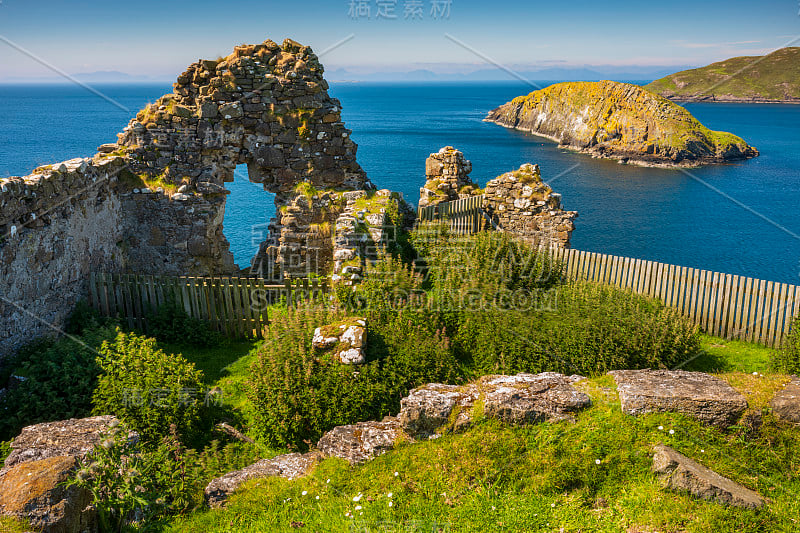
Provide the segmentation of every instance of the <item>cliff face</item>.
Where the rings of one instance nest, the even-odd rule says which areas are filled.
[[[648,84],[646,89],[676,101],[702,101],[748,103],[800,103],[800,47],[786,47],[765,56],[749,56],[737,57],[714,63],[704,67],[677,72]]]
[[[596,82],[573,82],[556,84],[517,98],[489,112],[485,120],[550,138],[563,146],[601,157],[650,166],[687,167],[750,158],[758,155],[758,151],[733,134],[713,131],[704,126],[682,107],[635,85],[606,81]]]

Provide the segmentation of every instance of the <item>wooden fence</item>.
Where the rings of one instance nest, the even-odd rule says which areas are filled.
[[[139,275],[94,274],[90,276],[89,297],[90,305],[104,316],[118,317],[127,321],[128,328],[149,331],[147,315],[166,303],[173,302],[180,307],[191,317],[207,322],[214,330],[233,338],[263,338],[263,328],[268,324],[267,306],[284,300],[290,307],[301,300],[320,298],[327,290],[326,281],[304,279],[291,281],[287,280],[282,284],[268,284],[264,279],[231,277],[162,277]]]
[[[418,221],[423,222],[429,222],[443,220],[449,221],[451,232],[458,234],[473,234],[481,231],[484,221],[482,206],[484,195],[470,197],[420,208],[418,212]]]
[[[792,319],[800,313],[800,286],[656,262],[569,249],[553,249],[554,257],[564,263],[569,277],[586,279],[630,289],[637,293],[657,298],[693,321],[705,332],[721,337],[753,342],[772,347],[778,347],[789,331]]]

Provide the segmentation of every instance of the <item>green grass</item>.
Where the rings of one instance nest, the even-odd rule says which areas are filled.
[[[728,340],[704,334],[701,334],[701,352],[696,359],[692,360],[681,368],[687,370],[716,373],[727,372],[740,372],[747,373],[758,372],[765,373],[769,371],[771,356],[774,350],[754,343],[732,340]]]
[[[401,447],[358,468],[337,459],[324,460],[308,477],[292,481],[274,478],[252,481],[233,496],[225,509],[204,511],[172,520],[166,532],[381,531],[560,531],[652,531],[721,532],[795,531],[800,513],[800,460],[797,454],[800,428],[778,427],[769,415],[760,435],[746,438],[733,431],[727,434],[678,415],[662,414],[636,418],[622,414],[611,378],[601,376],[580,385],[593,398],[594,406],[577,416],[577,421],[513,428],[488,420],[466,433]],[[651,472],[652,446],[662,442],[772,499],[768,508],[761,511],[736,510],[664,490]]]
[[[800,47],[781,48],[763,58],[751,57],[735,57],[700,68],[687,70],[675,73],[655,81],[644,88],[665,96],[689,97],[715,95],[730,95],[735,97],[748,98],[758,97],[767,99],[780,100],[788,96],[800,99]],[[679,88],[678,82],[684,86]]]
[[[234,365],[258,346],[258,341],[227,341],[223,345],[215,347],[200,347],[196,346],[159,343],[159,347],[167,353],[180,353],[188,360],[194,363],[199,370],[203,371],[206,384],[213,385],[221,378],[231,375],[229,365]]]
[[[4,533],[26,533],[35,530],[28,525],[28,523],[8,516],[0,516],[0,531]]]

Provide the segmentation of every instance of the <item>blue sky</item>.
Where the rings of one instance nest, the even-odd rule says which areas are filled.
[[[370,7],[370,17],[351,17],[349,0],[303,1],[234,1],[222,2],[174,0],[125,2],[83,0],[1,0],[0,5],[0,35],[69,73],[112,70],[170,80],[196,58],[226,55],[236,44],[289,37],[312,46],[318,53],[352,34],[347,42],[321,58],[329,70],[339,68],[359,71],[408,70],[419,68],[468,71],[486,67],[484,59],[444,37],[447,32],[476,51],[512,68],[588,65],[700,65],[731,56],[759,54],[779,47],[800,36],[799,0],[750,2],[707,0],[661,2],[469,0],[451,0],[449,17],[432,17],[432,2],[438,1],[440,9],[446,9],[447,0],[420,0],[423,11],[421,20],[406,20],[403,14],[410,0],[359,0]],[[52,76],[46,68],[0,41],[0,78]],[[380,2],[393,7],[397,19],[376,18]]]

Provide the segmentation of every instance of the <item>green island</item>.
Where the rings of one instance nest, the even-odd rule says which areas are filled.
[[[800,47],[785,47],[764,56],[746,56],[736,57],[713,63],[703,67],[681,71],[661,78],[645,86],[646,89],[674,101],[699,101],[745,103],[800,103]]]
[[[554,140],[562,146],[598,157],[647,166],[688,167],[746,159],[757,156],[759,152],[739,137],[730,133],[713,131],[704,126],[684,108],[639,86],[611,81],[595,82],[573,82],[559,83],[517,98],[489,112],[485,120],[510,128],[525,131]]]

